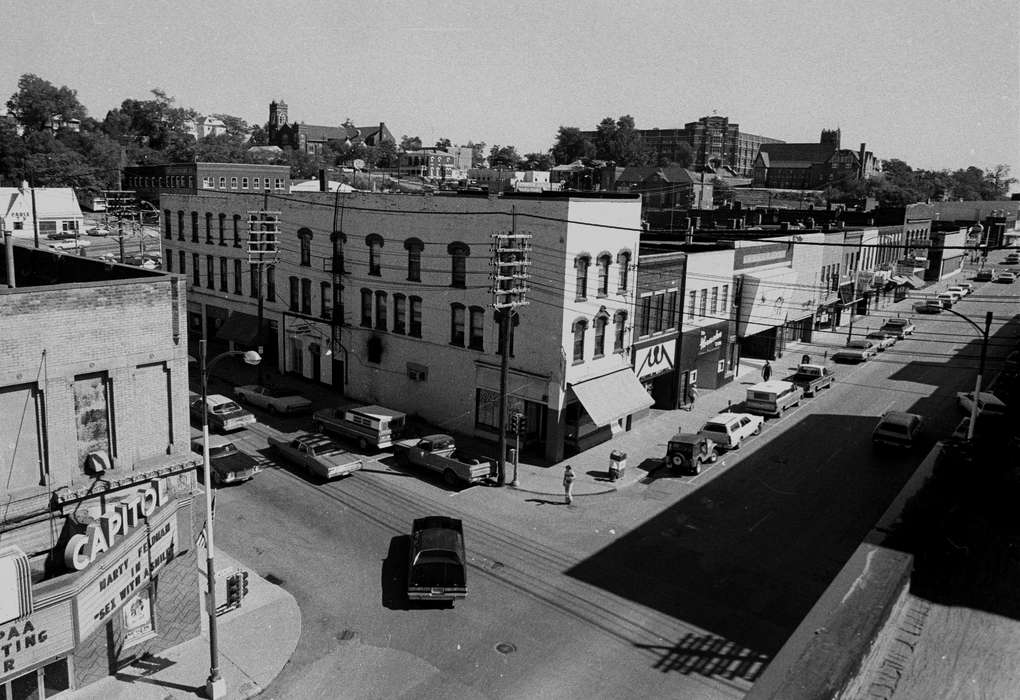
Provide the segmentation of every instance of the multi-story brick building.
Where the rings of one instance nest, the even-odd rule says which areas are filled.
[[[344,395],[414,413],[452,431],[496,438],[498,419],[500,325],[491,305],[492,234],[512,228],[533,234],[530,304],[519,311],[511,345],[510,406],[528,416],[526,443],[541,445],[546,458],[559,460],[566,451],[584,448],[628,427],[632,416],[640,416],[652,402],[633,374],[629,355],[636,255],[640,226],[640,201],[636,195],[509,195],[501,196],[298,193],[269,199],[269,208],[282,212],[278,263],[267,271],[261,289],[247,259],[244,227],[249,211],[263,206],[261,196],[212,197],[201,194],[164,196],[164,264],[188,280],[191,333],[221,342],[254,343],[259,329],[255,318],[260,291],[264,300],[266,357],[280,368],[331,385]]]
[[[436,180],[457,180],[466,177],[467,171],[457,167],[457,159],[454,154],[435,148],[425,148],[418,150],[401,152],[398,157],[398,175],[418,176],[425,179]]]
[[[288,192],[290,188],[290,167],[286,165],[266,165],[247,163],[221,163],[196,162],[159,165],[126,167],[123,171],[122,188],[135,192],[138,199],[159,205],[161,193],[195,193],[199,191],[216,191],[228,193],[263,193],[267,190],[277,192]]]
[[[873,153],[866,150],[866,144],[862,143],[858,151],[841,148],[840,129],[822,131],[819,143],[783,143],[765,144],[760,148],[752,167],[752,182],[754,186],[782,189],[811,189],[823,187],[834,182],[865,181],[879,172],[879,164]]]
[[[14,280],[0,267],[0,416],[0,462],[3,466],[0,565],[0,618],[5,636],[0,652],[0,698],[42,697],[90,684],[146,652],[155,653],[199,635],[201,611],[193,513],[194,471],[199,460],[190,452],[184,284],[177,276],[47,251],[14,244]]]

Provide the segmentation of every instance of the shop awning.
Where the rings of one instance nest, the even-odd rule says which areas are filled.
[[[245,345],[254,345],[258,335],[258,320],[256,316],[240,312],[233,312],[220,327],[215,337],[220,340],[231,341]]]
[[[571,385],[575,394],[594,423],[599,426],[604,426],[622,417],[650,407],[654,401],[630,368]]]

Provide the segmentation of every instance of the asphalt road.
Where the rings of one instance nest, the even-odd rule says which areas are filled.
[[[549,508],[542,499],[481,486],[452,492],[434,480],[378,463],[344,481],[316,484],[267,459],[268,468],[252,482],[218,492],[217,535],[220,546],[293,594],[301,607],[304,627],[298,650],[266,696],[521,698],[741,697],[810,608],[922,459],[924,452],[875,452],[869,437],[879,414],[891,408],[917,412],[929,418],[928,441],[950,433],[960,418],[954,392],[972,388],[980,345],[976,331],[955,315],[916,316],[918,333],[863,365],[838,365],[835,387],[767,425],[763,433],[698,477],[654,479],[579,509]],[[469,598],[450,609],[408,606],[400,597],[403,539],[414,517],[437,512],[464,518],[470,563]],[[955,308],[980,323],[987,308],[996,314],[990,351],[992,361],[1006,352],[994,335],[1016,333],[1001,324],[1018,311],[1013,286],[985,284]],[[266,441],[257,431],[239,437],[245,449],[262,450]],[[649,455],[630,455],[635,460],[661,455],[661,446],[649,443]],[[289,418],[280,428],[291,429],[301,421]]]

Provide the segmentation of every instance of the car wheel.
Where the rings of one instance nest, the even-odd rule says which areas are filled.
[[[358,442],[359,448],[360,450],[365,451],[366,451],[368,447],[368,443],[366,439],[364,438],[360,438]]]
[[[758,424],[755,428],[752,434],[756,436],[761,434],[762,429],[762,425]]]
[[[700,475],[702,468],[702,460],[698,459],[693,461],[693,467],[692,471],[695,476]]]
[[[446,485],[451,486],[455,486],[458,480],[454,472],[450,469],[446,469],[443,474],[443,478]]]
[[[683,468],[685,461],[684,457],[681,455],[673,455],[671,462],[672,462],[671,466],[676,469],[680,469]]]

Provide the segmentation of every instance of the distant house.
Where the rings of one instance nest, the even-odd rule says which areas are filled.
[[[227,130],[225,123],[216,117],[201,116],[194,120],[187,120],[184,125],[186,131],[194,136],[198,139],[226,134]]]
[[[72,188],[31,188],[24,182],[21,187],[0,187],[0,223],[5,234],[9,233],[17,238],[35,238],[35,222],[37,218],[40,239],[44,239],[50,234],[59,233],[84,233],[84,217],[75,194]],[[33,218],[33,190],[35,218]]]
[[[269,145],[294,148],[312,155],[320,155],[327,149],[329,141],[337,141],[350,146],[360,144],[367,146],[377,146],[385,142],[396,143],[392,134],[382,121],[377,126],[359,127],[348,123],[337,126],[312,125],[301,123],[289,123],[288,105],[282,101],[271,101],[268,128]]]
[[[616,178],[616,190],[620,192],[632,192],[642,194],[643,209],[692,209],[711,208],[714,176],[710,174],[696,173],[679,166],[668,166],[664,167],[626,167]]]
[[[75,118],[67,119],[58,114],[50,117],[46,123],[46,127],[55,132],[65,129],[77,133],[81,131],[81,121]]]
[[[859,151],[840,148],[840,129],[822,131],[820,141],[816,143],[793,143],[763,144],[755,160],[752,175],[752,186],[785,189],[818,189],[833,181],[844,180],[865,180],[878,172],[878,162],[874,155],[861,144]]]
[[[436,148],[424,148],[419,150],[407,151],[399,153],[398,168],[398,174],[406,176],[415,176],[433,180],[459,180],[465,176],[465,172],[457,168],[456,157],[452,154]]]

